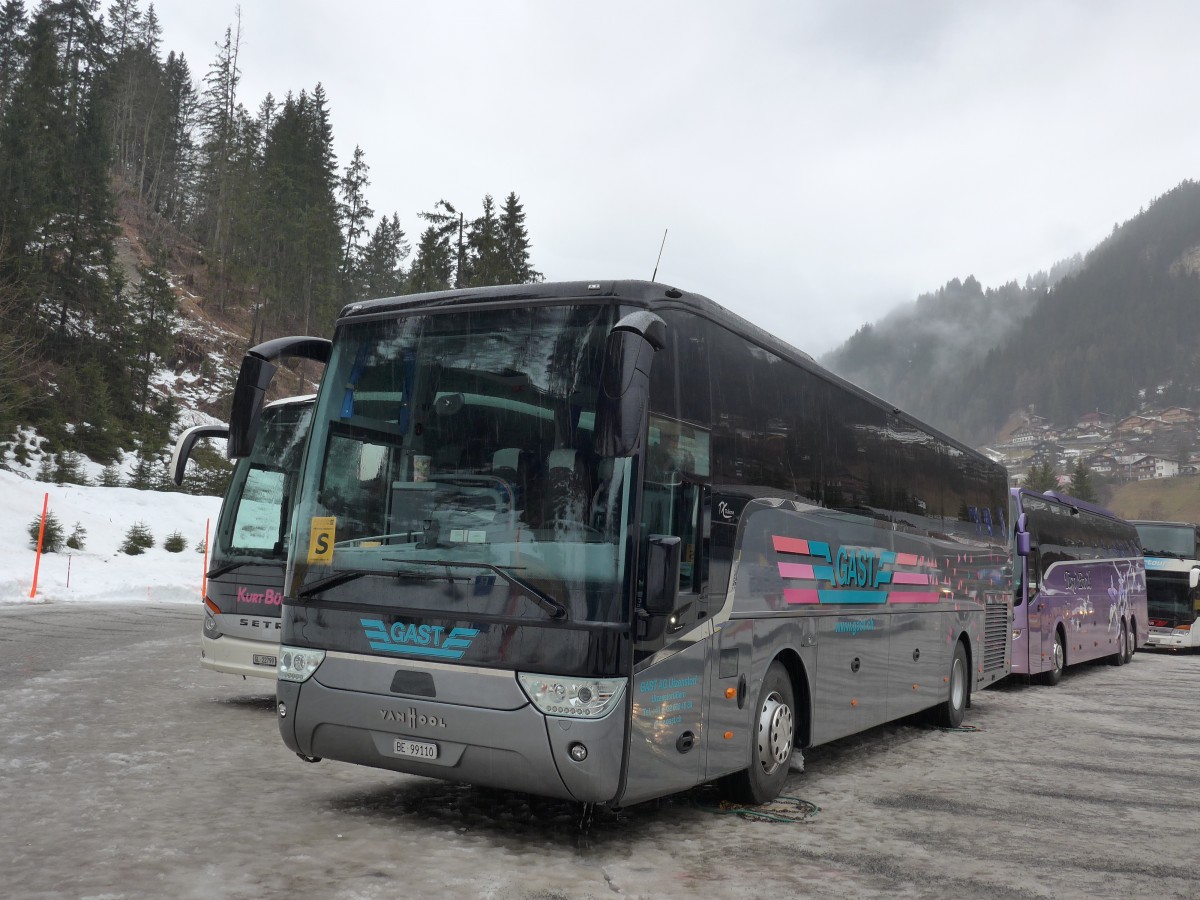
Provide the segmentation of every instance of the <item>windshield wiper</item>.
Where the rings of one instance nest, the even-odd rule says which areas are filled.
[[[284,567],[287,563],[283,560],[262,559],[264,560],[230,562],[215,567],[206,573],[207,578],[216,578],[245,566],[252,565],[259,565],[272,566],[280,568]]]
[[[354,569],[339,572],[318,580],[301,588],[298,592],[298,598],[304,598],[312,596],[328,588],[355,580],[365,576],[374,575],[389,577],[394,577],[396,573],[384,572],[376,570]]]
[[[555,619],[567,617],[567,609],[562,603],[527,581],[507,569],[494,564],[481,562],[453,561],[426,559],[393,559],[384,558],[384,562],[412,563],[436,566],[486,569],[495,573],[505,580],[521,589],[523,595],[535,603]]]

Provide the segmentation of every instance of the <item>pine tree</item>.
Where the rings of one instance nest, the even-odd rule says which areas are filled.
[[[133,293],[131,303],[133,314],[132,336],[136,341],[137,358],[133,365],[140,408],[143,415],[148,409],[150,380],[160,360],[172,348],[176,321],[177,299],[167,274],[167,262],[165,250],[159,246],[152,248],[153,261],[150,266],[137,266],[141,281]]]
[[[450,287],[454,274],[454,255],[444,232],[435,225],[430,225],[425,229],[417,246],[416,255],[408,276],[409,290],[415,292],[443,290]]]
[[[1072,470],[1068,490],[1070,495],[1080,500],[1091,502],[1097,501],[1098,495],[1092,480],[1090,471],[1080,456]]]
[[[26,12],[22,0],[5,0],[0,8],[0,118],[4,114],[11,96],[14,85],[23,62],[25,45],[24,34],[26,23]]]
[[[357,293],[352,299],[366,299],[399,295],[405,291],[405,274],[403,270],[403,263],[410,253],[410,246],[405,239],[405,233],[401,228],[398,215],[394,212],[391,217],[381,218],[363,251],[357,274]]]
[[[436,284],[442,272],[448,264],[449,271],[442,286],[418,288],[416,290],[434,290],[443,288],[467,286],[469,276],[465,237],[464,217],[454,206],[441,198],[435,205],[433,211],[420,213],[419,217],[431,223],[422,236],[413,270],[421,263],[421,282]]]
[[[1057,473],[1050,461],[1040,465],[1035,463],[1030,469],[1024,483],[1024,488],[1037,493],[1042,493],[1049,490],[1056,490],[1058,486]]]
[[[472,221],[467,241],[469,253],[468,286],[487,286],[513,283],[516,279],[508,261],[504,239],[491,194],[483,199],[483,215]]]
[[[338,209],[343,241],[342,256],[339,271],[341,301],[346,303],[356,295],[355,284],[362,267],[364,249],[360,244],[368,228],[368,223],[375,213],[366,201],[365,190],[369,185],[369,167],[360,146],[356,146],[351,163],[346,168],[339,182],[339,199]]]
[[[511,191],[505,201],[500,221],[501,236],[508,268],[507,274],[511,283],[534,283],[542,281],[543,276],[532,268],[530,257],[530,244],[525,224],[525,212],[516,193]]]

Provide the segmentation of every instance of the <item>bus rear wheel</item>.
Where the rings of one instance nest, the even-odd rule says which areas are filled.
[[[753,730],[750,741],[750,764],[748,768],[729,776],[724,785],[726,795],[735,802],[754,804],[766,803],[778,796],[786,780],[794,747],[795,725],[795,701],[790,677],[782,664],[777,661],[771,664],[761,687],[751,726]]]
[[[1117,666],[1123,666],[1129,659],[1127,633],[1127,627],[1125,621],[1121,619],[1119,630],[1116,653],[1109,657],[1110,664]]]
[[[963,644],[960,640],[956,645],[949,673],[947,699],[934,708],[933,720],[937,726],[948,728],[956,728],[963,722],[969,689],[968,682],[968,669],[967,655]]]
[[[1051,660],[1051,669],[1043,673],[1041,677],[1044,684],[1052,686],[1058,684],[1061,679],[1065,665],[1065,650],[1064,641],[1061,631],[1056,630],[1055,634]]]
[[[1136,621],[1131,619],[1127,633],[1127,645],[1126,662],[1132,662],[1136,650],[1137,640],[1137,630]]]

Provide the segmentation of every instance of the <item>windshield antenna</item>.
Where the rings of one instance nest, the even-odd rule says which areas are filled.
[[[664,234],[655,266],[651,281],[656,281],[657,269],[658,269],[666,239],[668,229],[664,229]]]

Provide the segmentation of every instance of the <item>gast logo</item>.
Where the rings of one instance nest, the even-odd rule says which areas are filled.
[[[464,628],[455,628],[447,632],[443,626],[418,625],[397,621],[388,627],[381,620],[362,618],[360,622],[372,649],[390,653],[450,659],[460,659],[479,633],[478,629]]]

